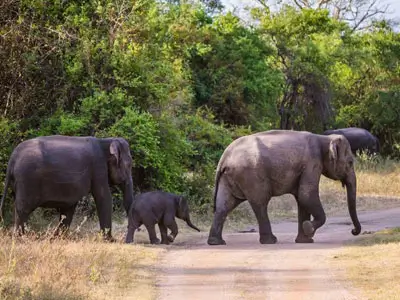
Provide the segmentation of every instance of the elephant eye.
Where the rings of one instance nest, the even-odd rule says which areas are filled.
[[[349,160],[351,161],[348,161],[349,166],[353,166],[353,160]]]

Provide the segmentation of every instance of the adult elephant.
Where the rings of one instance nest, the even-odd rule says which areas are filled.
[[[259,226],[260,244],[271,244],[276,243],[277,239],[272,232],[267,210],[267,206],[271,197],[289,193],[295,197],[298,205],[298,234],[295,240],[298,243],[312,243],[315,231],[325,223],[326,216],[319,198],[319,183],[321,174],[333,180],[340,180],[347,190],[347,197],[349,213],[355,227],[352,231],[352,235],[358,235],[361,229],[356,210],[356,177],[353,165],[353,157],[349,143],[343,136],[339,135],[324,136],[305,132],[282,130],[272,130],[241,137],[231,143],[224,151],[217,167],[214,197],[214,217],[208,240],[208,245],[222,245],[226,244],[222,237],[222,231],[225,220],[229,212],[242,202],[248,200],[256,216]],[[313,220],[309,221],[312,214]]]
[[[349,142],[353,153],[355,155],[357,151],[366,151],[367,154],[379,153],[380,147],[379,140],[373,135],[368,131],[362,128],[351,127],[349,128],[345,128],[329,130],[323,131],[323,135],[339,134],[345,136]]]
[[[83,197],[91,193],[95,201],[101,230],[106,240],[113,240],[111,233],[112,199],[109,185],[119,186],[123,192],[123,204],[127,214],[133,200],[133,186],[131,174],[132,159],[128,142],[122,138],[75,137],[56,135],[34,138],[20,143],[11,154],[8,165],[3,196],[0,203],[0,213],[9,186],[11,186],[15,199],[15,232],[24,234],[24,224],[32,211],[39,207],[57,208],[60,212],[60,224],[55,232],[59,232],[60,227],[69,228],[78,201]],[[62,214],[66,218],[61,218]]]

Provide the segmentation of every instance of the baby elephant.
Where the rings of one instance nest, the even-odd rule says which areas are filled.
[[[175,216],[185,221],[188,225],[190,227],[200,232],[198,228],[191,223],[188,204],[185,198],[182,196],[160,191],[153,191],[140,194],[136,196],[131,206],[128,217],[128,228],[125,243],[133,243],[135,230],[144,224],[148,232],[151,244],[159,244],[160,242],[156,235],[155,228],[155,224],[158,224],[161,235],[161,244],[169,244],[169,242],[173,242],[178,233],[177,223],[175,221]],[[171,234],[167,235],[167,228],[171,229]]]

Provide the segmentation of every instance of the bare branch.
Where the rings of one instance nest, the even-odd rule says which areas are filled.
[[[269,5],[267,4],[265,0],[257,0],[255,1],[259,3],[259,4],[265,8],[269,8]]]
[[[360,30],[365,27],[368,27],[368,23],[375,18],[383,15],[388,12],[390,5],[388,4],[383,4],[378,0],[317,0],[313,1],[307,0],[287,0],[283,3],[291,3],[295,6],[301,9],[306,8],[323,9],[327,9],[330,11],[333,18],[349,22],[350,26],[353,31]],[[265,0],[256,0],[260,3],[265,3]]]
[[[330,2],[330,0],[319,0],[317,6],[318,9],[321,9],[323,6],[324,5]]]
[[[303,9],[303,7],[301,3],[296,0],[293,0],[295,4],[298,8]]]

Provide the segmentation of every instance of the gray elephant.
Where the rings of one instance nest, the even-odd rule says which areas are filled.
[[[91,192],[95,201],[101,229],[106,240],[114,240],[111,235],[112,197],[109,185],[116,185],[123,191],[123,204],[127,214],[133,200],[133,186],[131,174],[132,159],[128,142],[122,138],[73,137],[56,135],[34,138],[20,143],[13,151],[9,160],[5,183],[5,189],[0,204],[0,213],[9,185],[15,197],[15,233],[24,234],[24,225],[32,211],[39,207],[57,208],[60,212],[60,223],[56,231],[56,235],[61,228],[67,229],[70,225],[78,201]],[[61,218],[62,214],[66,218]]]
[[[348,140],[340,135],[318,135],[303,131],[273,130],[241,137],[232,142],[224,151],[217,167],[214,196],[214,218],[209,234],[208,245],[222,245],[226,244],[222,237],[223,226],[229,212],[242,202],[248,200],[255,214],[259,225],[260,244],[272,244],[277,242],[277,238],[273,235],[267,209],[268,203],[272,197],[290,193],[295,197],[298,207],[298,234],[295,240],[298,243],[312,243],[315,231],[325,223],[326,216],[319,198],[319,183],[321,174],[333,180],[340,180],[347,190],[348,209],[355,228],[351,231],[353,235],[358,235],[361,229],[356,210],[356,177],[353,165],[353,157]],[[312,214],[313,220],[309,221]]]
[[[351,127],[349,128],[345,128],[329,130],[323,131],[323,135],[339,134],[345,136],[350,143],[351,149],[355,156],[358,150],[362,152],[364,151],[368,154],[379,153],[380,149],[380,144],[378,139],[368,131],[362,128]]]
[[[126,236],[126,243],[132,243],[134,238],[134,231],[144,224],[148,232],[151,245],[152,244],[159,244],[160,242],[156,235],[155,228],[155,224],[158,224],[161,236],[161,244],[168,244],[174,241],[178,233],[178,229],[175,217],[186,221],[188,226],[200,232],[198,228],[191,223],[188,204],[186,199],[182,196],[160,191],[153,191],[136,195],[128,216],[128,228]],[[171,229],[171,234],[167,235],[167,228]]]

